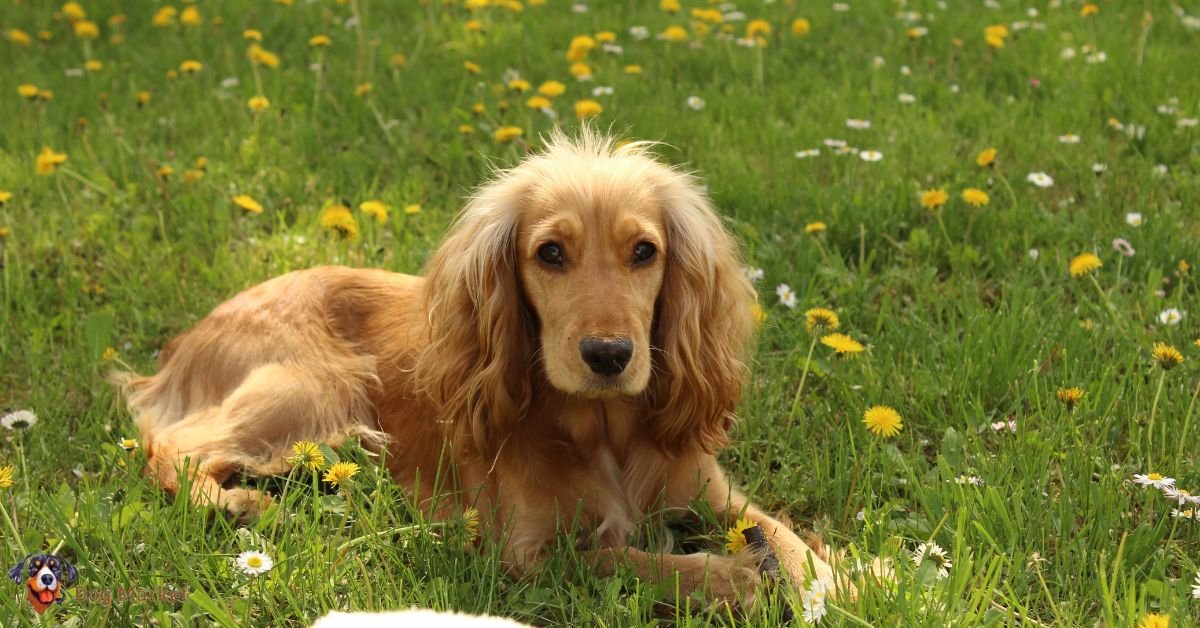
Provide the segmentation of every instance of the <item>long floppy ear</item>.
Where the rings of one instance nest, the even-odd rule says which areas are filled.
[[[72,564],[61,558],[58,558],[62,565],[65,583],[67,586],[74,584],[78,577],[78,570]]]
[[[31,555],[23,558],[13,567],[8,572],[9,578],[18,583],[22,582],[24,574],[26,562],[28,561]]]
[[[656,376],[650,387],[653,427],[658,445],[671,454],[698,449],[712,454],[728,443],[727,437],[741,393],[746,369],[743,361],[752,343],[754,290],[743,273],[737,247],[693,177],[672,171],[657,190],[667,226],[666,265],[664,280],[658,301],[654,335]]]
[[[481,189],[463,210],[448,236],[427,266],[423,299],[430,326],[430,337],[415,366],[418,383],[439,409],[439,420],[450,425],[454,446],[489,457],[517,418],[526,414],[530,404],[533,324],[518,283],[516,242],[520,204],[525,190],[511,174],[504,173]]]

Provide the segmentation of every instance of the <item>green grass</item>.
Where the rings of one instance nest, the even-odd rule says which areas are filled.
[[[365,466],[348,498],[315,491],[306,473],[271,483],[282,506],[248,529],[164,496],[141,476],[145,455],[116,447],[135,428],[104,376],[110,346],[129,367],[150,373],[157,349],[236,291],[288,270],[335,262],[418,273],[462,200],[493,164],[515,164],[527,144],[494,142],[491,132],[501,124],[521,126],[530,145],[555,122],[505,91],[503,73],[512,67],[535,85],[553,78],[568,85],[554,106],[563,125],[576,127],[572,105],[600,84],[614,87],[596,123],[627,136],[665,141],[661,158],[696,169],[765,280],[758,285],[767,314],[749,390],[724,465],[768,510],[781,510],[855,556],[895,559],[895,582],[863,587],[858,601],[836,603],[824,623],[835,625],[1016,625],[1018,615],[1049,625],[1135,625],[1147,611],[1168,613],[1180,627],[1200,621],[1190,589],[1200,558],[1200,522],[1172,518],[1167,500],[1130,482],[1132,474],[1157,471],[1200,489],[1196,270],[1180,271],[1180,259],[1200,264],[1200,130],[1177,122],[1200,115],[1200,79],[1194,64],[1200,33],[1165,2],[1102,3],[1098,16],[1080,17],[1080,3],[947,3],[854,2],[848,13],[810,2],[743,3],[737,8],[774,26],[764,49],[706,36],[699,47],[631,37],[629,27],[690,26],[691,1],[674,17],[647,1],[591,2],[588,13],[575,13],[568,2],[478,12],[484,34],[468,34],[466,9],[432,2],[217,2],[200,4],[204,25],[154,27],[155,2],[122,2],[127,23],[111,27],[114,2],[83,3],[102,33],[95,42],[76,39],[54,2],[31,1],[0,6],[0,29],[22,28],[34,39],[27,48],[1,39],[0,188],[13,194],[3,205],[0,410],[31,409],[41,420],[27,432],[2,432],[0,465],[16,465],[16,483],[0,497],[21,538],[0,524],[5,562],[27,549],[56,547],[81,568],[76,592],[163,587],[187,591],[180,600],[67,601],[42,622],[300,625],[330,609],[390,609],[416,605],[500,614],[542,625],[705,625],[721,613],[694,600],[666,607],[664,591],[627,574],[597,579],[569,548],[555,551],[544,574],[515,582],[502,576],[497,553],[460,550],[461,529],[432,527],[361,450],[342,451]],[[835,308],[846,332],[869,347],[857,360],[835,360],[818,344],[796,416],[790,407],[810,343],[802,312],[813,305]],[[339,199],[387,203],[392,219],[379,226],[357,212],[363,238],[347,243],[320,231],[320,211]],[[614,30],[623,55],[592,51],[593,82],[574,81],[564,54],[573,35]],[[893,440],[868,434],[860,418],[875,403],[897,408],[906,426]],[[925,540],[946,547],[955,565],[944,580],[907,558]],[[277,567],[257,579],[235,573],[230,557],[247,548],[267,551]],[[279,68],[254,68],[245,56],[247,28],[259,29]],[[1045,26],[1014,31],[999,51],[985,46],[983,28],[1023,20]],[[0,597],[0,616],[38,622],[13,584]],[[1184,364],[1164,374],[1149,358],[1159,340],[1180,348]],[[35,175],[34,157],[44,145],[70,156],[55,175]],[[833,154],[824,137],[883,152],[879,163]],[[1105,263],[1093,276],[1071,279],[1066,263],[1087,250]],[[919,206],[919,191],[947,187],[951,200],[937,212]],[[929,35],[911,41],[898,11],[920,11]],[[973,210],[958,197],[968,186],[987,190],[992,203]],[[54,92],[50,102],[27,101],[15,89],[25,82]],[[1055,399],[1058,387],[1087,391],[1072,412]],[[773,294],[780,282],[796,290],[799,306],[788,310]],[[974,156],[988,146],[1000,150],[993,169],[977,167]],[[166,76],[188,58],[205,64],[195,76]],[[249,194],[267,210],[247,215],[231,200]],[[1187,312],[1180,325],[1163,325],[1157,315],[1170,306]],[[1109,244],[1118,236],[1131,240],[1137,255],[1123,259]],[[1034,170],[1051,174],[1056,184],[1043,190],[1025,181]],[[781,606],[773,602],[751,621],[774,626]],[[208,159],[202,179],[183,180],[198,156]],[[260,93],[272,104],[256,116],[245,103]],[[812,21],[805,38],[789,32],[795,16]],[[1105,51],[1106,63],[1086,63],[1084,46]],[[103,62],[100,70],[68,77],[89,58]],[[305,42],[320,32],[334,41],[321,52]],[[1141,137],[1113,128],[1108,119],[1145,128]],[[869,131],[845,128],[850,117],[871,120]],[[794,151],[817,146],[822,156],[796,160]],[[829,225],[818,237],[803,231],[814,220]],[[1126,225],[1126,212],[1143,213],[1143,226]],[[724,530],[703,530],[716,551]],[[964,474],[983,478],[983,486],[955,483]],[[483,66],[477,77],[462,69],[466,59]],[[1016,433],[989,426],[1012,419]]]

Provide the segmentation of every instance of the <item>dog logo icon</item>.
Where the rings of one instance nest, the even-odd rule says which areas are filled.
[[[62,603],[65,597],[65,589],[74,583],[78,574],[76,568],[55,554],[30,554],[20,561],[7,573],[14,582],[25,584],[27,598],[39,615],[43,613],[55,602]]]

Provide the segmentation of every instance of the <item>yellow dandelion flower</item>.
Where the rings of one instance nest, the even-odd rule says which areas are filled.
[[[757,523],[748,519],[740,519],[736,521],[735,525],[727,530],[726,537],[727,541],[725,546],[728,551],[735,554],[746,548],[748,544],[745,537],[744,532],[749,529],[756,527]]]
[[[10,227],[6,226],[0,228],[0,240],[7,239],[11,235],[12,231]]]
[[[29,99],[36,99],[39,93],[39,89],[36,85],[30,84],[21,84],[17,86],[17,91],[20,96]]]
[[[595,34],[595,39],[597,43],[611,43],[616,41],[617,37],[616,33],[611,31],[602,31]]]
[[[203,69],[203,64],[196,60],[185,60],[179,65],[179,71],[185,74],[193,74],[197,73]]]
[[[68,160],[68,156],[64,153],[58,153],[48,147],[43,147],[36,159],[36,170],[39,175],[50,175],[56,173],[57,167]]]
[[[889,438],[899,433],[903,428],[902,418],[896,410],[888,406],[879,405],[869,408],[864,414],[863,421],[869,431],[877,435]]]
[[[385,224],[388,219],[388,210],[386,205],[379,201],[375,200],[370,200],[360,204],[359,209],[366,214],[373,217],[378,224]]]
[[[1086,275],[1099,268],[1103,265],[1099,257],[1092,253],[1088,252],[1079,255],[1073,258],[1069,263],[1068,271],[1071,276],[1077,278]]]
[[[182,178],[185,184],[189,184],[194,183],[204,177],[205,173],[203,170],[190,168],[185,170]]]
[[[755,302],[752,306],[752,314],[756,327],[760,327],[769,319],[768,313],[763,309],[759,303]]]
[[[997,148],[987,148],[979,153],[976,158],[976,164],[981,167],[988,167],[993,166],[998,152]]]
[[[329,36],[322,34],[318,34],[308,39],[308,45],[311,47],[329,47],[333,42]]]
[[[73,23],[82,20],[86,18],[86,12],[78,2],[71,1],[66,3],[60,8],[63,15],[68,21]]]
[[[164,6],[157,11],[152,18],[152,24],[157,27],[165,27],[173,24],[178,14],[178,10],[176,8],[169,6]]]
[[[1169,614],[1147,613],[1142,619],[1137,628],[1169,628],[1170,624],[1170,618]],[[1095,5],[1087,5],[1091,6]]]
[[[45,30],[39,30],[37,34],[39,41],[45,42],[49,42],[54,39],[54,35],[51,31]]]
[[[583,62],[575,62],[569,68],[569,73],[573,76],[577,78],[590,77],[593,73],[590,65]]]
[[[333,205],[323,210],[320,219],[321,228],[337,233],[342,239],[357,240],[360,234],[358,225],[349,209],[342,205]]]
[[[475,127],[471,125],[467,124],[461,124],[458,128],[458,132],[463,135],[472,135],[475,131]]]
[[[161,179],[166,179],[174,174],[174,168],[169,165],[161,165],[156,171],[156,176]]]
[[[29,46],[32,40],[28,33],[18,28],[13,28],[8,32],[9,40],[15,44],[23,46]]]
[[[404,68],[407,64],[407,58],[405,54],[399,53],[394,53],[389,59],[389,61],[394,68]]]
[[[421,204],[410,204],[405,206],[404,211],[405,215],[415,215],[421,213],[422,209]]]
[[[88,20],[82,20],[77,22],[73,26],[73,32],[77,38],[87,40],[93,40],[98,38],[101,33],[97,24]]]
[[[580,35],[574,37],[570,43],[566,57],[568,61],[580,61],[586,58],[596,45],[596,41],[591,36],[585,35]]]
[[[197,7],[192,5],[184,8],[184,9],[179,15],[179,19],[180,23],[186,26],[198,26],[203,24],[203,19],[201,13]]]
[[[1188,273],[1191,267],[1189,263],[1184,259],[1180,259],[1177,266],[1179,273],[1184,274]]]
[[[1082,398],[1087,393],[1078,387],[1072,387],[1070,388],[1059,388],[1056,393],[1057,399],[1067,406],[1068,410],[1072,410],[1075,406]]]
[[[310,441],[298,441],[292,444],[293,455],[287,458],[287,462],[294,467],[304,467],[311,471],[315,471],[324,467],[326,461],[324,456],[317,443]]]
[[[482,22],[478,20],[473,19],[465,22],[465,29],[469,32],[484,32],[484,26]]]
[[[7,489],[12,487],[14,483],[14,467],[11,465],[8,465],[0,467],[0,489]]]
[[[503,143],[507,143],[522,136],[523,134],[523,129],[515,126],[503,126],[495,130],[494,136],[496,141]]]
[[[247,105],[250,110],[255,113],[260,113],[268,109],[270,105],[270,101],[265,97],[260,95],[252,97],[248,100]]]
[[[990,196],[984,191],[977,188],[967,188],[962,193],[961,197],[963,201],[975,207],[987,205],[990,203]]]
[[[356,97],[361,97],[366,95],[373,91],[373,84],[368,82],[357,84],[354,92]]]
[[[751,21],[747,24],[745,36],[748,39],[754,39],[759,37],[768,35],[772,32],[772,28],[769,22],[763,19],[756,19]]]
[[[1080,16],[1087,17],[1095,15],[1099,13],[1099,8],[1096,4],[1088,3],[1083,5],[1080,10]]]
[[[1157,342],[1153,345],[1152,354],[1152,358],[1165,370],[1169,370],[1182,363],[1184,358],[1181,352],[1173,346],[1162,342]]]
[[[595,117],[603,112],[603,107],[598,101],[587,99],[576,102],[574,107],[577,118],[583,120]]]
[[[838,329],[840,325],[840,321],[836,313],[829,309],[821,307],[816,307],[805,311],[806,329],[811,332],[815,328],[819,327],[823,330],[834,330]]]
[[[259,42],[263,41],[263,36],[260,30],[254,29],[245,29],[242,34],[244,39],[248,41]]]
[[[103,63],[98,60],[89,60],[85,62],[84,67],[85,70],[91,72],[97,72],[103,69]]]
[[[546,97],[553,98],[562,95],[566,90],[566,86],[561,82],[553,80],[549,80],[542,83],[538,88],[537,93]]]
[[[802,37],[808,35],[811,30],[811,26],[809,20],[804,18],[796,18],[791,24],[791,30],[792,34],[798,37]]]
[[[263,206],[251,197],[243,194],[244,195],[238,195],[233,198],[234,202],[242,209],[250,213],[261,214],[263,211]]]
[[[247,48],[247,57],[252,63],[273,69],[278,67],[280,63],[279,57],[274,53],[265,49],[256,43]]]
[[[539,95],[535,95],[526,100],[525,105],[530,108],[539,110],[549,108],[553,105],[549,98]]]
[[[521,93],[523,93],[529,90],[531,86],[529,81],[522,79],[514,79],[509,81],[507,85],[508,89]]]
[[[463,511],[463,527],[468,537],[468,540],[472,541],[478,537],[479,523],[479,513],[477,509],[473,507],[469,507]]]
[[[819,221],[805,224],[804,230],[806,234],[811,234],[813,235],[822,233],[826,231],[827,227],[826,223]]]
[[[662,39],[671,42],[682,42],[688,39],[687,31],[682,26],[673,25],[664,30],[661,35]]]
[[[0,189],[0,207],[4,206],[8,201],[12,199],[13,195],[9,190]]]
[[[937,189],[931,189],[923,191],[920,196],[920,204],[927,209],[935,209],[945,204],[948,200],[949,196],[947,191],[942,187]]]
[[[119,354],[115,348],[108,346],[104,351],[102,355],[102,360],[105,362],[111,362],[118,358]]]
[[[482,73],[482,68],[477,64],[471,61],[464,61],[463,66],[468,73],[476,75]]]
[[[340,488],[344,483],[348,484],[353,477],[359,472],[360,468],[356,463],[350,462],[339,462],[332,465],[326,472],[323,478],[324,482],[331,484]]]
[[[820,341],[822,344],[831,348],[835,351],[837,355],[847,357],[853,357],[864,350],[863,345],[845,334],[837,333],[833,333],[822,337]]]
[[[668,13],[673,14],[681,10],[681,5],[679,0],[660,0],[660,8]]]
[[[631,64],[625,66],[623,70],[625,74],[634,75],[639,75],[643,73],[643,68],[639,65],[635,64]]]

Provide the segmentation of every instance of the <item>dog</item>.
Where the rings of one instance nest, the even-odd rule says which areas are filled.
[[[759,580],[752,558],[701,553],[674,556],[630,547],[630,535],[639,519],[702,499],[729,522],[745,517],[760,525],[788,576],[798,583],[814,577],[836,587],[831,567],[789,528],[751,503],[730,484],[716,460],[735,418],[753,338],[755,291],[743,272],[738,248],[695,177],[653,159],[648,141],[623,143],[585,126],[574,138],[558,130],[546,138],[545,148],[511,169],[499,170],[470,199],[425,268],[424,278],[370,269],[323,267],[289,273],[241,292],[163,348],[156,375],[119,377],[148,455],[148,472],[166,492],[178,492],[181,470],[191,475],[190,499],[252,519],[270,500],[258,490],[222,486],[239,473],[262,476],[287,472],[289,446],[300,439],[335,444],[350,436],[385,455],[386,468],[412,499],[442,519],[474,505],[497,542],[503,537],[503,560],[514,576],[534,570],[551,542],[574,521],[588,533],[578,541],[588,563],[605,575],[628,563],[642,579],[678,578],[679,592],[703,591],[716,600],[751,601]]]
[[[38,614],[44,613],[50,606],[56,602],[61,604],[65,598],[65,589],[76,581],[78,573],[75,567],[55,554],[32,554],[27,556],[8,571],[8,577],[18,584],[24,581],[26,596]]]

